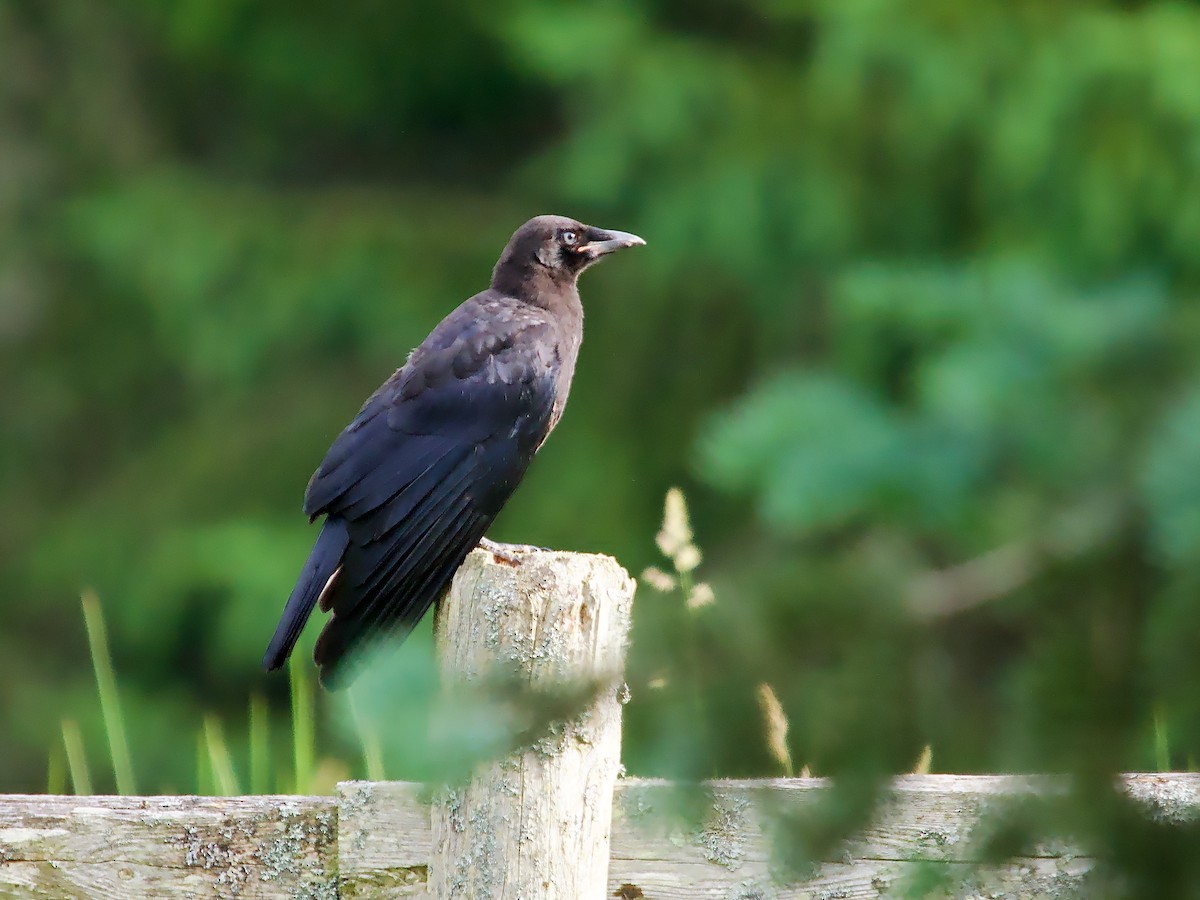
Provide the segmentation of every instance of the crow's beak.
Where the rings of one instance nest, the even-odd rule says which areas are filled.
[[[591,228],[588,232],[588,242],[577,249],[581,252],[585,252],[595,258],[624,248],[643,245],[647,243],[640,237],[630,233],[620,231]]]

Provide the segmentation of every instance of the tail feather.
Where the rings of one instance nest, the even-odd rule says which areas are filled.
[[[348,543],[348,536],[345,521],[340,518],[328,518],[302,570],[295,586],[285,606],[281,619],[271,640],[263,660],[264,669],[270,671],[280,668],[289,657],[305,624],[330,580],[337,572]]]

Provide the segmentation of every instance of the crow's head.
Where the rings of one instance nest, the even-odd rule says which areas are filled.
[[[586,268],[604,256],[620,249],[646,244],[643,239],[631,233],[596,228],[565,217],[544,215],[529,220],[513,234],[499,260],[494,273],[493,285],[499,287],[549,278],[553,282],[572,282]]]

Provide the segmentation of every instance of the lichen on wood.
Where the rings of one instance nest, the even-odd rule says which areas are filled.
[[[130,798],[21,796],[0,799],[0,896],[7,898],[106,898],[110,900],[142,900],[146,898],[214,898],[218,900],[334,900],[337,895],[337,808],[332,798],[280,797],[215,798],[183,797]]]

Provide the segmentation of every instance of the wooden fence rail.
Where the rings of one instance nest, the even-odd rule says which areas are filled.
[[[147,898],[220,898],[224,900],[334,900],[338,898],[435,898],[429,883],[434,809],[417,785],[403,783],[346,782],[335,797],[244,797],[240,798],[0,796],[0,898],[143,900]],[[898,778],[877,820],[842,857],[824,862],[807,881],[778,883],[772,873],[763,811],[796,809],[828,787],[822,779],[712,782],[707,815],[694,825],[658,813],[670,806],[671,785],[658,781],[620,780],[614,795],[611,857],[604,893],[616,898],[755,900],[845,900],[904,896],[904,887],[922,865],[938,864],[962,871],[950,896],[966,898],[1061,898],[1083,889],[1092,861],[1063,846],[1047,847],[998,867],[974,867],[969,835],[981,818],[1003,797],[1047,788],[1052,782],[1009,777],[929,775]],[[1200,774],[1127,775],[1126,788],[1164,818],[1177,819],[1200,814]],[[516,898],[516,893],[476,893],[463,896]],[[521,900],[559,895],[551,887]]]
[[[619,778],[620,679],[634,583],[611,558],[513,548],[521,563],[512,566],[479,551],[464,564],[438,614],[437,639],[446,681],[481,679],[493,665],[521,673],[533,684],[580,679],[603,686],[585,710],[534,747],[479,769],[465,788],[424,792],[412,784],[351,782],[339,786],[337,797],[0,797],[0,898],[106,900],[412,898],[479,900],[700,900],[840,900],[910,896],[906,885],[931,866],[953,874],[948,896],[967,898],[1062,898],[1085,888],[1092,861],[1065,847],[1041,847],[998,868],[973,866],[971,830],[1008,796],[1060,789],[1055,781],[1006,777],[914,776],[896,780],[873,825],[800,881],[772,864],[770,815],[797,810],[830,788],[820,778],[706,784],[704,815],[687,820],[665,815],[678,795],[669,783]],[[1159,816],[1183,820],[1200,813],[1200,775],[1126,775],[1125,788]]]

